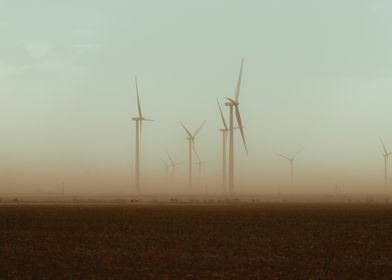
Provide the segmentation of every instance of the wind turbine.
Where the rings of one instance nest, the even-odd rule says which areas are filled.
[[[235,96],[234,99],[226,98],[229,101],[224,104],[229,107],[230,114],[229,133],[229,172],[228,183],[229,191],[234,193],[234,114],[235,114],[238,125],[246,153],[248,154],[248,151],[244,133],[243,128],[241,117],[239,109],[239,97],[241,85],[243,66],[243,61],[242,59],[239,75],[235,92]]]
[[[388,152],[388,151],[381,137],[380,136],[380,141],[382,145],[384,152],[383,156],[384,158],[384,184],[387,185],[388,183],[388,165],[389,157],[392,153],[392,152]]]
[[[303,149],[302,147],[301,149],[296,152],[292,157],[288,157],[279,153],[275,153],[279,156],[283,158],[288,160],[290,163],[290,181],[292,186],[294,182],[294,162],[297,156]]]
[[[137,80],[136,75],[135,77],[135,82],[137,98],[138,111],[138,115],[137,117],[133,117],[132,120],[135,121],[136,127],[136,154],[135,175],[135,180],[136,192],[140,194],[140,146],[142,130],[142,125],[143,121],[153,121],[153,120],[145,118],[144,117],[142,113],[140,102]]]
[[[220,115],[222,120],[223,126],[224,127],[219,130],[222,134],[222,183],[223,191],[226,191],[227,183],[227,147],[226,149],[227,143],[227,138],[229,130],[220,105],[218,100],[217,99],[218,108],[219,106]]]
[[[208,161],[202,161],[199,155],[196,151],[194,151],[197,158],[198,172],[199,185],[200,183],[201,185],[202,177],[202,169],[203,165]]]
[[[178,162],[174,161],[172,157],[171,157],[169,153],[167,153],[170,163],[171,173],[171,177],[174,178],[175,174],[176,167],[179,165],[183,164],[183,162]]]
[[[181,121],[181,125],[184,129],[188,136],[186,139],[188,140],[189,148],[189,159],[188,157],[189,162],[188,165],[189,163],[188,170],[189,168],[188,179],[188,183],[190,187],[191,187],[193,183],[192,172],[192,150],[195,151],[195,145],[194,140],[196,136],[204,125],[206,121],[204,121],[194,134],[191,134],[189,130],[185,127],[183,123]]]
[[[166,161],[161,158],[161,161],[164,166],[165,173],[166,177],[166,183],[167,183],[169,176],[170,170],[170,166]]]

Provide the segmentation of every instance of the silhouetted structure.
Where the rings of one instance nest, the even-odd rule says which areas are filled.
[[[199,128],[198,128],[194,134],[191,134],[189,130],[185,127],[183,123],[181,123],[181,124],[188,136],[186,139],[188,140],[188,150],[189,154],[188,157],[189,162],[188,171],[188,183],[191,188],[193,183],[192,172],[192,151],[195,151],[195,145],[194,140],[196,136],[204,125],[206,121],[205,120]]]
[[[239,108],[239,97],[241,85],[243,66],[243,61],[242,59],[239,76],[236,88],[235,95],[234,99],[226,98],[229,101],[224,104],[229,107],[230,116],[229,131],[229,173],[228,182],[229,192],[232,193],[234,192],[234,114],[235,114],[238,125],[241,135],[246,152],[248,155],[248,152],[245,138]]]
[[[136,124],[136,149],[135,153],[136,157],[135,164],[135,184],[136,192],[140,194],[140,144],[142,129],[142,125],[143,121],[153,121],[153,120],[145,118],[143,116],[141,108],[137,81],[136,76],[135,78],[135,82],[137,98],[138,112],[138,117],[135,117],[131,119],[134,120]]]
[[[388,151],[381,137],[380,136],[380,141],[382,145],[384,152],[383,156],[384,158],[384,184],[387,185],[388,183],[389,176],[388,175],[388,167],[389,157],[392,153],[392,152],[388,152]]]
[[[284,155],[277,153],[276,154],[281,157],[288,160],[290,163],[290,182],[292,186],[294,183],[294,162],[297,156],[303,149],[302,147],[300,150],[295,153],[292,157],[288,157]]]
[[[221,119],[222,119],[223,127],[220,131],[222,134],[222,188],[225,193],[227,190],[227,139],[229,130],[220,105],[218,99],[217,102],[219,108]]]

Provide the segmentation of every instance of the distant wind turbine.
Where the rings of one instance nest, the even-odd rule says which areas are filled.
[[[178,162],[174,161],[170,154],[168,153],[167,152],[168,159],[169,157],[171,172],[171,177],[174,178],[176,169],[177,166],[182,164],[185,162],[181,161],[183,162]]]
[[[166,182],[168,181],[170,172],[170,166],[166,161],[161,158],[161,161],[164,166],[165,174],[166,178]]]
[[[196,151],[194,151],[197,158],[198,172],[198,176],[199,184],[201,184],[202,180],[202,171],[203,165],[208,161],[202,161],[199,155]]]
[[[131,119],[136,122],[136,154],[135,175],[135,180],[136,192],[140,194],[140,146],[142,130],[142,125],[143,121],[153,121],[153,120],[145,118],[142,113],[140,102],[137,80],[136,76],[135,75],[135,82],[137,98],[138,112],[138,116]]]
[[[247,154],[248,154],[248,151],[244,133],[243,128],[241,117],[239,109],[239,97],[241,85],[242,76],[243,68],[243,59],[241,63],[240,71],[235,92],[235,96],[234,99],[226,98],[229,101],[224,104],[229,107],[230,114],[229,133],[229,173],[228,182],[229,192],[234,193],[234,114],[235,114],[238,125],[241,135],[244,147]]]
[[[380,136],[380,141],[382,145],[384,152],[383,156],[384,158],[384,184],[387,185],[388,183],[388,168],[389,156],[392,155],[392,152],[388,152],[388,151],[381,137]]]
[[[290,163],[290,181],[292,186],[294,182],[294,162],[299,153],[304,149],[302,147],[300,150],[295,153],[292,157],[288,157],[279,153],[275,153],[279,156],[289,161]]]
[[[219,130],[222,134],[222,183],[223,191],[226,191],[227,183],[227,138],[229,130],[220,105],[218,100],[217,99],[218,108],[219,106],[220,115],[222,120],[223,126],[224,127]]]
[[[188,175],[188,183],[190,187],[191,187],[193,183],[192,172],[192,151],[195,151],[195,145],[194,140],[196,136],[204,125],[206,121],[204,121],[194,134],[191,134],[189,130],[185,127],[183,123],[181,123],[181,125],[184,129],[188,136],[187,138],[189,147],[188,148],[189,152],[188,159],[189,160],[188,165],[189,172]]]

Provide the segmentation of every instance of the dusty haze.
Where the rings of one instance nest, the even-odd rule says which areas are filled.
[[[186,190],[186,164],[179,166],[174,183],[165,184],[164,168],[160,160],[168,150],[177,161],[186,161],[187,145],[179,120],[194,131],[204,119],[208,121],[195,142],[201,157],[206,161],[201,185],[195,190],[214,192],[220,191],[221,137],[217,129],[222,127],[215,99],[233,96],[241,58],[245,61],[240,103],[250,155],[246,156],[237,133],[236,138],[236,178],[238,192],[334,192],[337,188],[349,192],[383,192],[383,157],[378,137],[382,136],[388,148],[392,148],[391,111],[392,97],[392,35],[390,31],[392,2],[388,1],[288,1],[146,1],[2,1],[0,15],[0,128],[0,158],[1,192],[60,192],[63,181],[68,192],[132,192],[134,157],[134,124],[131,120],[137,113],[133,76],[138,75],[143,114],[157,121],[144,124],[142,142],[142,186],[144,192],[177,192]],[[296,187],[289,186],[289,163],[273,153],[294,154],[300,147],[305,147],[296,162]]]

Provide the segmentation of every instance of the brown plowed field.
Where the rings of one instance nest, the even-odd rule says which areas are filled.
[[[392,207],[387,205],[363,205],[261,204],[239,204],[233,205],[156,205],[104,206],[0,206],[0,279],[291,279],[392,279]]]

